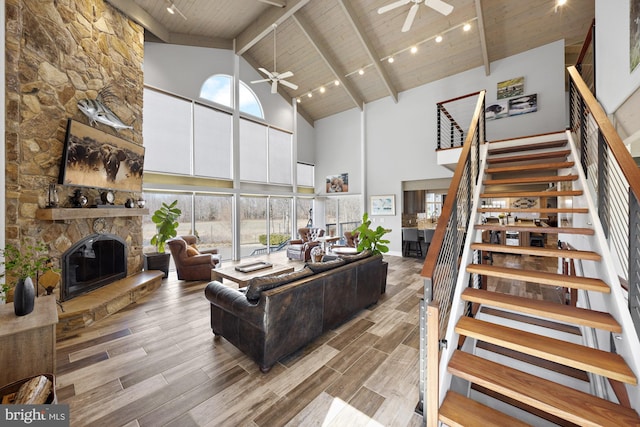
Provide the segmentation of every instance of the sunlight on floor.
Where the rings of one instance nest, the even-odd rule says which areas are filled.
[[[332,402],[329,408],[326,416],[321,426],[340,425],[365,425],[373,427],[383,427],[383,425],[377,422],[339,398],[333,398]]]

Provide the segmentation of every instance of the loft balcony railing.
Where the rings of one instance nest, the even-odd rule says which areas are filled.
[[[463,146],[465,139],[470,130],[465,127],[470,125],[476,99],[479,92],[469,94],[437,103],[437,149],[459,148]]]

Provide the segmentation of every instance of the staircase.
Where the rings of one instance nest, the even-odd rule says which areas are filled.
[[[457,297],[466,304],[473,304],[475,316],[462,316],[455,322],[454,333],[465,339],[464,344],[450,350],[441,360],[440,376],[445,378],[441,387],[440,421],[449,426],[528,425],[640,426],[637,374],[639,354],[624,358],[625,350],[615,352],[614,338],[636,333],[627,315],[591,309],[620,304],[620,283],[611,266],[611,257],[589,195],[583,193],[586,183],[581,170],[576,165],[577,154],[567,139],[567,134],[560,133],[533,144],[530,139],[498,142],[485,149],[482,157],[483,179],[474,202],[474,219],[461,260],[469,265],[460,268],[460,275],[477,279],[511,281],[578,290],[582,301],[591,301],[590,306],[536,300],[490,291],[482,286],[463,286]],[[509,254],[525,257],[549,257],[560,260],[571,260],[588,274],[571,276],[534,270],[522,270],[485,261],[494,258],[488,254]],[[547,239],[543,247],[505,245],[506,232],[557,234],[560,241],[573,241],[574,250],[559,249],[554,239]],[[558,226],[543,227],[531,223],[507,225],[483,222],[483,216],[493,216],[506,211],[516,218],[558,216]],[[481,207],[478,199],[507,199],[523,200],[519,207]],[[482,238],[483,232],[499,233],[499,243],[490,243]],[[541,198],[555,201],[547,206],[536,206],[535,201]],[[632,336],[632,347],[637,344],[637,336]]]

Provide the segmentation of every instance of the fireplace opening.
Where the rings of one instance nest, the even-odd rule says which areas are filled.
[[[123,239],[118,236],[110,234],[93,234],[77,242],[63,254],[61,259],[63,281],[60,296],[61,301],[65,301],[109,284],[127,276],[127,262],[126,245]]]

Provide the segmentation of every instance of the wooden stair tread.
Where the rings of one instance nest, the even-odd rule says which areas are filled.
[[[569,323],[602,329],[617,333],[622,333],[622,328],[609,313],[589,310],[572,306],[555,303],[547,301],[537,300],[478,289],[468,288],[462,293],[462,299],[468,301],[511,310]]]
[[[561,332],[578,336],[582,336],[581,329],[577,326],[546,319],[540,317],[536,317],[512,311],[490,307],[486,305],[483,305],[478,312],[495,317],[512,320],[518,322],[530,325],[537,326],[551,330]],[[477,314],[475,318],[480,318]]]
[[[536,150],[554,148],[566,146],[567,140],[562,138],[562,140],[558,140],[539,143],[526,144],[520,145],[513,145],[505,147],[500,148],[488,149],[488,155],[492,155],[508,153]]]
[[[525,165],[513,166],[509,166],[490,168],[486,169],[484,173],[488,174],[500,173],[509,172],[532,171],[541,170],[555,170],[559,169],[570,168],[574,166],[575,162],[558,162],[554,163],[545,163]]]
[[[552,151],[540,153],[526,154],[522,155],[499,157],[487,158],[487,164],[494,164],[509,163],[523,161],[542,160],[547,159],[562,158],[566,158],[572,152],[569,150],[558,150],[556,151]]]
[[[483,275],[513,280],[518,280],[552,286],[564,287],[594,291],[605,293],[610,293],[610,288],[606,283],[599,279],[579,276],[569,276],[555,273],[531,270],[526,270],[496,266],[485,264],[471,264],[467,266],[467,272]]]
[[[580,370],[533,356],[529,355],[499,346],[481,341],[477,341],[476,348],[498,354],[536,366],[574,378],[587,383],[590,381],[588,375],[584,370]]]
[[[529,424],[523,422],[455,392],[448,391],[442,404],[439,411],[439,420],[451,427],[485,427],[489,425],[497,427],[520,427],[529,426]]]
[[[514,178],[496,179],[486,179],[482,182],[485,186],[492,185],[507,185],[522,184],[545,183],[559,182],[574,181],[578,179],[578,175],[551,175],[549,176],[521,177]]]
[[[559,227],[546,227],[532,226],[510,225],[482,224],[476,224],[475,229],[483,230],[504,231],[519,231],[550,234],[571,234],[594,235],[594,230],[590,228]]]
[[[589,213],[588,208],[507,208],[510,213],[516,212],[539,213]],[[503,207],[493,207],[489,208],[478,208],[478,212],[505,212],[506,209]]]
[[[471,244],[472,249],[492,252],[527,255],[554,257],[560,257],[597,261],[601,261],[601,256],[595,252],[589,251],[572,251],[553,248],[526,247],[520,246],[512,246],[500,244],[476,243]]]
[[[448,369],[452,374],[456,376],[532,406],[577,424],[595,426],[632,425],[640,425],[640,418],[634,410],[571,388],[479,357],[457,350],[449,362]]]
[[[637,384],[636,377],[620,355],[524,331],[489,322],[466,317],[461,317],[456,325],[455,329],[456,333],[518,351],[568,366],[587,371],[633,385]]]
[[[533,191],[524,190],[520,191],[516,191],[487,193],[482,193],[479,198],[493,198],[516,197],[544,197],[573,196],[579,196],[583,194],[582,190],[549,191]]]

